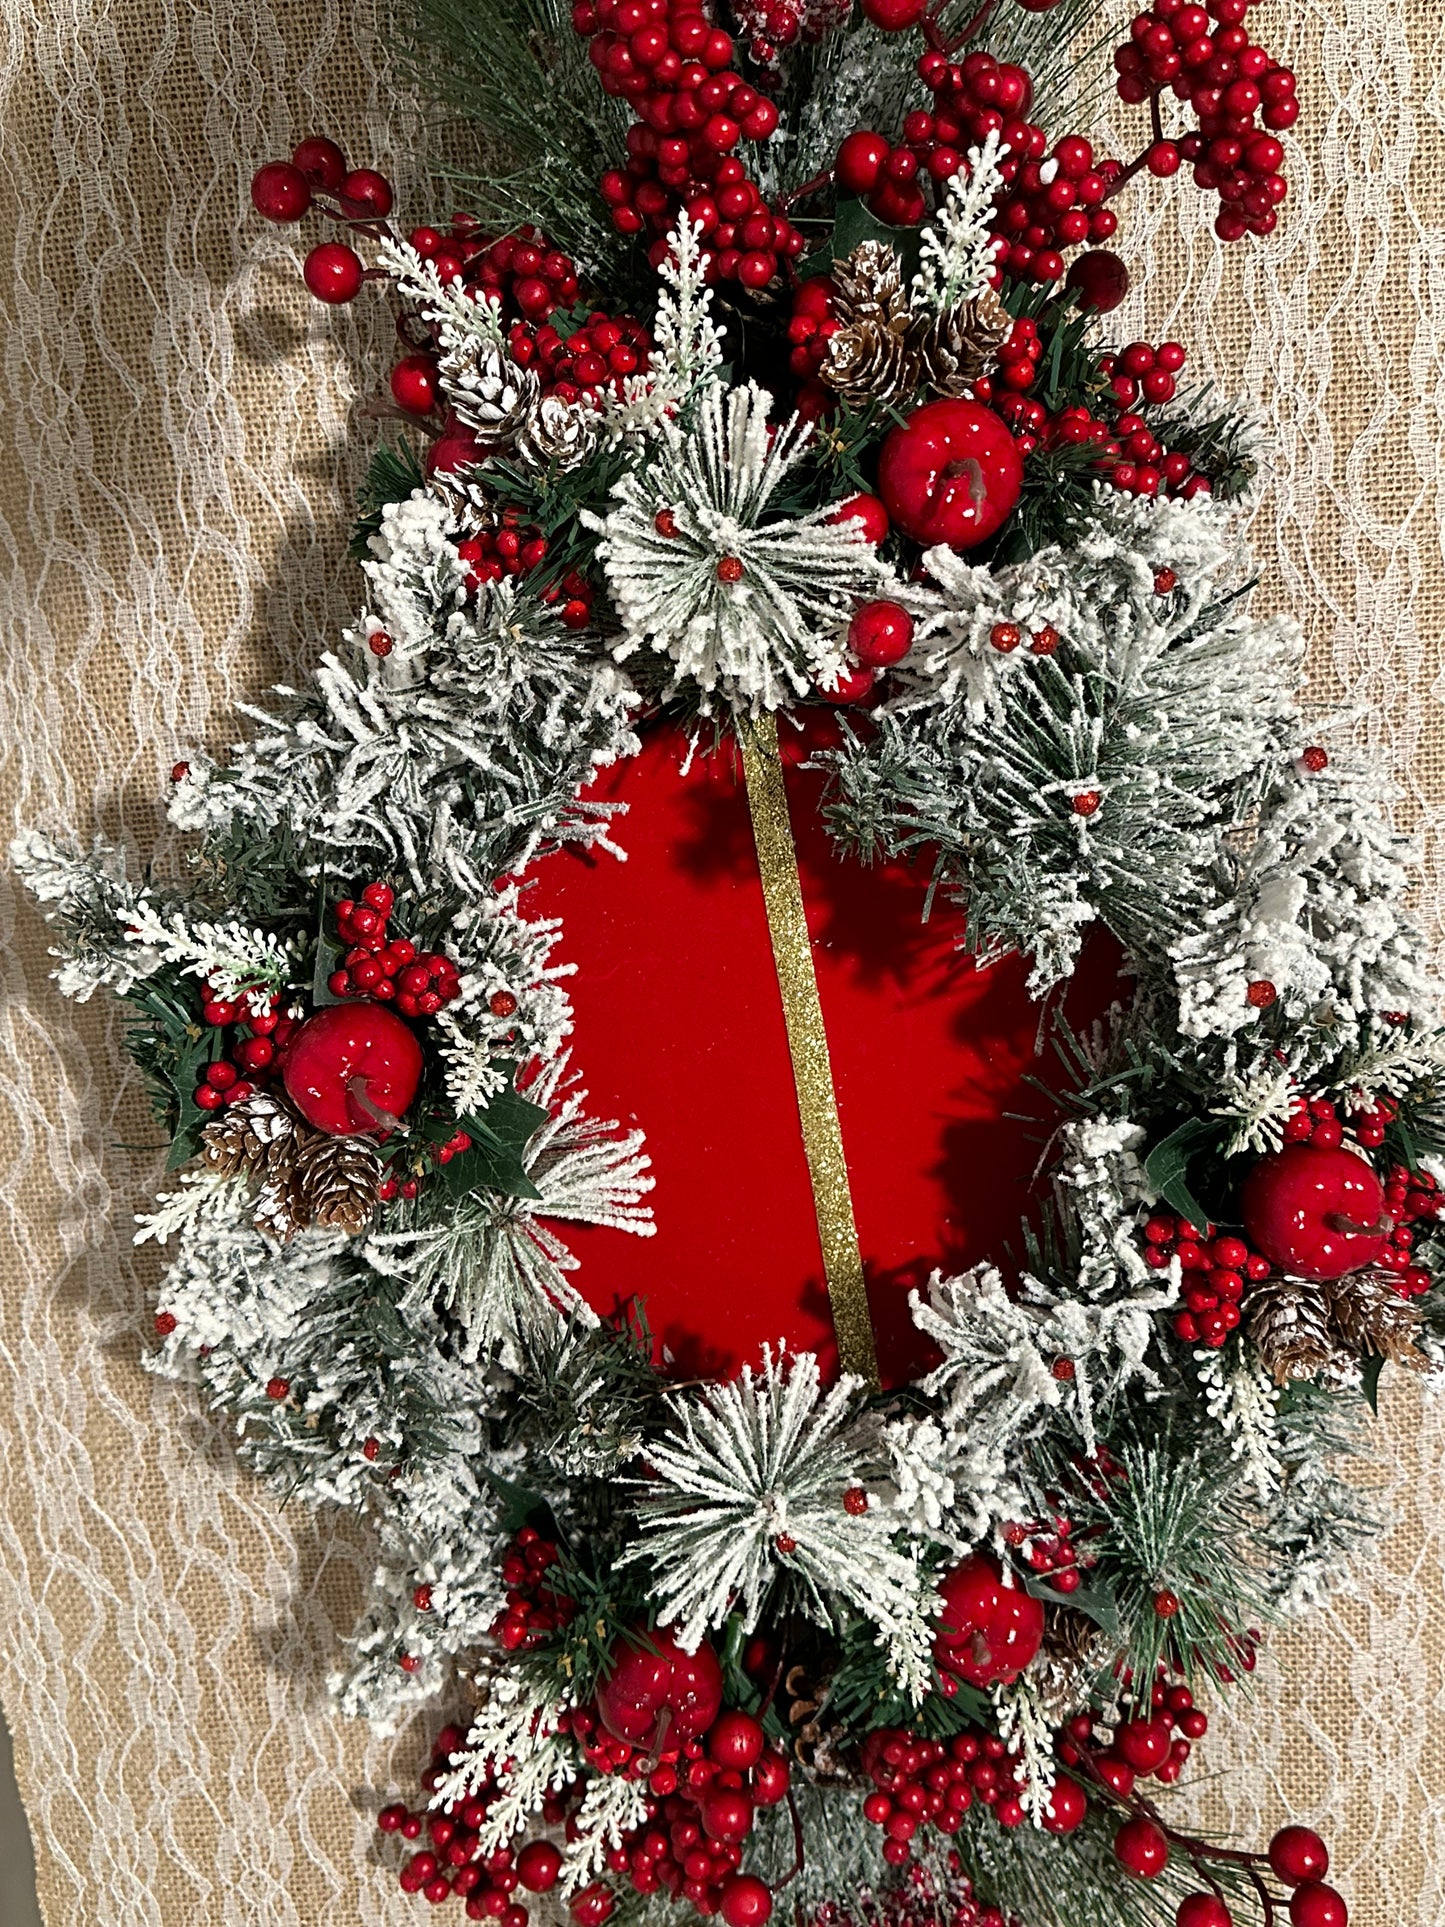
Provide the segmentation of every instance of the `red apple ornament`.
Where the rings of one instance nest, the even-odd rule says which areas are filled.
[[[1327,1147],[1293,1143],[1259,1161],[1245,1178],[1241,1192],[1241,1212],[1248,1242],[1287,1274],[1318,1281],[1336,1279],[1375,1261],[1387,1246],[1390,1227],[1384,1213],[1384,1188],[1372,1167],[1360,1156],[1342,1147]]]
[[[887,437],[879,458],[878,489],[894,525],[926,547],[941,544],[966,550],[984,542],[1001,527],[1019,499],[1023,463],[1012,435],[998,415],[975,401],[942,399],[919,408]]]
[[[350,1002],[321,1008],[293,1034],[286,1057],[283,1079],[288,1096],[309,1123],[327,1135],[386,1134],[407,1110],[416,1095],[422,1072],[422,1051],[414,1034],[402,1019],[382,1005],[370,1002]]]
[[[667,1631],[640,1632],[617,1643],[611,1656],[611,1669],[597,1692],[597,1709],[603,1725],[616,1737],[636,1746],[657,1749],[678,1747],[705,1734],[716,1719],[721,1703],[723,1674],[713,1648],[704,1641],[693,1655],[685,1652]]]
[[[1044,1626],[1044,1605],[1017,1585],[1005,1586],[999,1562],[987,1553],[976,1553],[946,1574],[938,1586],[944,1601],[933,1648],[938,1667],[978,1687],[1014,1680],[1039,1650]]]

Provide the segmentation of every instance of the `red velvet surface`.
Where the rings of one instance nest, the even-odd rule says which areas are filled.
[[[582,1265],[575,1281],[599,1312],[640,1298],[652,1331],[679,1374],[727,1375],[773,1340],[836,1357],[790,1059],[740,764],[730,748],[697,758],[684,774],[685,741],[673,728],[651,730],[640,757],[604,774],[590,794],[629,806],[612,833],[629,857],[563,852],[538,866],[527,910],[564,918],[560,956],[574,963],[575,1055],[595,1113],[642,1126],[654,1164],[656,1236],[646,1240],[598,1227],[565,1228]],[[908,1319],[907,1292],[937,1266],[952,1270],[1014,1249],[1044,1131],[1010,1113],[1041,1116],[1048,1105],[1024,1080],[1050,1071],[1036,1051],[1039,1017],[1016,957],[979,971],[958,949],[958,913],[941,900],[925,925],[926,866],[864,866],[836,855],[817,812],[822,777],[796,766],[801,751],[784,725],[787,788],[872,1315],[885,1382],[896,1382],[927,1365],[927,1352]],[[1098,945],[1069,993],[1070,1017],[1093,1016],[1120,992],[1113,950]]]

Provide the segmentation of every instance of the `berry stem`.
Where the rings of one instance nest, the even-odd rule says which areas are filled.
[[[996,0],[982,0],[982,4],[958,35],[952,41],[940,44],[937,49],[950,57],[980,33],[993,10]]]
[[[792,1882],[803,1871],[805,1864],[805,1852],[803,1828],[793,1791],[789,1786],[786,1796],[793,1832],[795,1853],[794,1863],[785,1875],[772,1886],[775,1894]]]
[[[779,197],[778,204],[779,208],[786,212],[799,202],[821,191],[833,182],[833,170],[824,170],[807,183]]]
[[[434,441],[442,432],[440,428],[390,402],[384,401],[379,398],[370,398],[357,405],[356,412],[360,417],[370,419],[396,419]]]
[[[1103,198],[1105,202],[1113,198],[1143,169],[1154,146],[1164,138],[1160,110],[1158,91],[1149,95],[1149,103],[1151,119],[1151,137],[1149,142],[1110,185]]]

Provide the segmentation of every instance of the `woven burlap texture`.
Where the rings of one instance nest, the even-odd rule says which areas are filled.
[[[164,840],[156,798],[186,745],[230,741],[234,704],[314,659],[359,600],[342,533],[360,458],[350,412],[387,363],[392,331],[379,300],[337,317],[298,293],[296,237],[251,219],[245,185],[254,164],[321,130],[410,186],[419,142],[413,114],[386,75],[370,0],[0,0],[0,223],[9,263],[0,274],[0,561],[6,821],[99,826],[145,852]],[[373,1853],[367,1817],[394,1767],[409,1778],[424,1747],[421,1724],[387,1744],[327,1713],[323,1675],[357,1603],[369,1555],[352,1527],[281,1508],[236,1469],[225,1433],[185,1393],[149,1380],[138,1366],[157,1260],[131,1252],[127,1228],[159,1175],[150,1126],[109,1005],[65,1006],[47,983],[46,937],[33,909],[8,891],[1,1076],[10,1106],[3,1203],[9,1247],[0,1321],[0,1675],[50,1926],[352,1927],[418,1919]],[[1358,706],[1360,730],[1398,770],[1405,814],[1428,837],[1427,910],[1440,923],[1445,772],[1437,641],[1445,611],[1439,528],[1445,191],[1438,0],[1298,0],[1259,9],[1261,37],[1300,70],[1305,103],[1287,218],[1269,246],[1217,247],[1201,196],[1133,200],[1125,219],[1129,251],[1149,268],[1120,321],[1126,334],[1178,335],[1227,388],[1260,396],[1277,417],[1276,482],[1256,525],[1269,601],[1296,609],[1311,633],[1318,691]],[[1374,1475],[1400,1516],[1360,1591],[1269,1653],[1247,1721],[1217,1723],[1204,1756],[1212,1816],[1256,1836],[1288,1809],[1329,1834],[1358,1927],[1434,1927],[1445,1915],[1445,1605],[1440,1598],[1445,1437],[1439,1414],[1403,1387],[1385,1397]]]

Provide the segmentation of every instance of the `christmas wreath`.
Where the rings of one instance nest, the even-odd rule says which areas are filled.
[[[61,990],[119,995],[178,1177],[138,1233],[171,1245],[151,1362],[233,1420],[242,1456],[279,1489],[374,1521],[379,1571],[337,1695],[343,1708],[379,1720],[465,1681],[473,1709],[438,1737],[421,1811],[385,1804],[378,1825],[416,1843],[400,1885],[514,1927],[561,1903],[580,1927],[693,1910],[758,1927],[782,1899],[802,1922],[1343,1927],[1323,1841],[1292,1825],[1260,1852],[1199,1837],[1168,1804],[1215,1695],[1246,1680],[1269,1626],[1315,1603],[1378,1523],[1348,1479],[1383,1367],[1444,1368],[1445,1043],[1387,790],[1337,722],[1305,718],[1296,627],[1253,617],[1238,514],[1259,473],[1255,424],[1184,373],[1183,345],[1109,339],[1129,274],[1109,242],[1129,179],[1191,171],[1227,244],[1275,227],[1296,77],[1250,38],[1247,0],[1155,0],[1113,54],[1118,96],[1148,112],[1143,151],[1125,166],[1065,127],[1093,76],[1090,0],[499,0],[471,9],[418,0],[402,62],[488,137],[471,212],[400,233],[387,180],[316,137],[254,177],[260,215],[340,223],[304,260],[305,284],[326,304],[387,284],[404,349],[380,412],[414,426],[373,453],[354,545],[368,593],[358,625],[223,758],[177,762],[170,818],[193,837],[185,875],[128,874],[122,853],[25,835],[14,854],[62,934]],[[698,1375],[637,1299],[600,1308],[587,1268],[654,1230],[642,1131],[595,1118],[569,1063],[568,922],[546,912],[548,879],[586,850],[605,893],[628,835],[628,770],[717,780],[746,813],[816,1219],[818,1344],[766,1346]],[[954,988],[1023,965],[1039,1051],[1012,1088],[1040,1125],[1024,1231],[983,1260],[918,1279],[902,1340],[885,1332],[860,1243],[801,847],[822,819],[853,878],[919,878],[908,915],[947,938]],[[1094,956],[1108,990],[1079,1009],[1062,992]],[[756,1317],[786,1340],[804,1314],[764,1296]],[[926,1051],[888,1073],[903,1113]],[[638,1020],[619,1047],[636,1062],[662,1040]],[[665,905],[623,940],[658,945]]]

